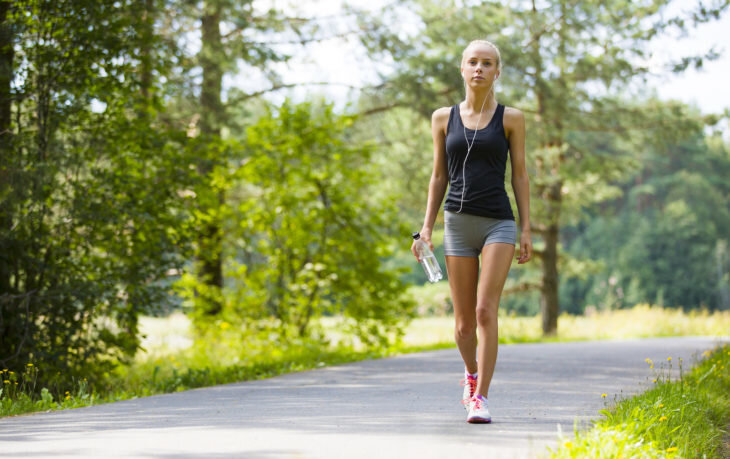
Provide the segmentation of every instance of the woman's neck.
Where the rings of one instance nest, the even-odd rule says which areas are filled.
[[[496,99],[491,88],[489,90],[477,92],[472,90],[467,90],[464,108],[473,112],[489,111],[497,105]]]

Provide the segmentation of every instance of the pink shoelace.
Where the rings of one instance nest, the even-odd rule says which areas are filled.
[[[472,376],[467,376],[465,379],[461,380],[461,386],[464,387],[469,386],[469,389],[470,397],[471,398],[462,400],[463,405],[464,404],[468,404],[476,389],[477,383],[477,379],[470,377]]]

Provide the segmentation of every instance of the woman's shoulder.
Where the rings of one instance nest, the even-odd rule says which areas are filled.
[[[445,119],[448,120],[451,110],[454,107],[440,107],[433,112],[432,116],[432,120],[441,120]]]
[[[505,106],[503,117],[503,128],[507,139],[509,140],[513,132],[522,132],[524,135],[525,123],[525,118],[523,112],[517,108]]]
[[[445,128],[448,123],[452,107],[440,107],[433,112],[432,117],[432,125],[441,127]]]
[[[505,106],[504,110],[503,119],[503,125],[514,125],[514,123],[524,123],[524,115],[522,111],[514,107]]]

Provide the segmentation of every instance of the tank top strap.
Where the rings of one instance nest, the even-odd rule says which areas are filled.
[[[459,129],[458,123],[460,123],[460,116],[458,112],[458,104],[451,107],[449,118],[447,126],[447,130],[446,135],[448,136],[449,133]]]
[[[499,130],[503,131],[503,119],[505,108],[505,106],[501,104],[498,104],[494,117],[494,125],[496,129],[501,129]]]

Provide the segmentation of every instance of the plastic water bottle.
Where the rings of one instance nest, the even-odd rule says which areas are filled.
[[[420,233],[417,232],[412,235],[414,240],[416,241],[415,249],[420,263],[423,267],[429,281],[434,283],[442,279],[443,275],[439,264],[435,256],[429,247],[427,243],[420,239]]]

